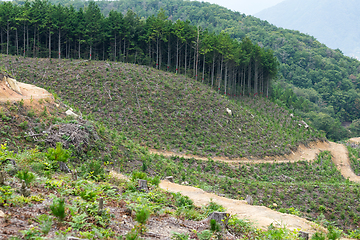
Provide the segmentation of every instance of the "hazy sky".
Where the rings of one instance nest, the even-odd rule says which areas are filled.
[[[275,5],[285,0],[202,0],[204,1],[217,4],[238,12],[247,14],[248,15],[252,15],[259,12],[264,9]]]

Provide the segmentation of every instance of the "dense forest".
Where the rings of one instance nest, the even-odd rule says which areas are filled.
[[[360,118],[360,97],[359,93],[360,75],[360,62],[355,59],[344,56],[340,50],[333,50],[322,44],[313,37],[299,32],[280,28],[260,19],[226,9],[217,5],[203,2],[178,0],[172,1],[166,0],[158,1],[146,0],[142,1],[134,0],[120,0],[118,1],[100,1],[96,2],[104,16],[110,17],[110,13],[113,8],[122,14],[126,18],[129,9],[137,15],[136,19],[147,22],[149,18],[156,18],[161,8],[175,26],[177,20],[184,21],[195,33],[192,40],[186,44],[180,44],[179,58],[179,71],[185,72],[184,66],[187,66],[187,74],[195,77],[196,65],[193,60],[197,58],[196,48],[197,28],[201,29],[200,33],[204,32],[213,33],[218,37],[220,33],[241,41],[247,37],[251,42],[265,51],[272,50],[280,63],[280,69],[277,76],[279,82],[273,86],[272,99],[305,118],[317,128],[325,131],[329,139],[338,140],[356,134],[348,130],[341,126],[341,123],[354,121]],[[224,78],[220,88],[223,92],[225,85],[225,71],[229,74],[226,80],[241,76],[241,68],[233,74],[230,62],[226,71],[226,57],[221,69],[222,58],[220,54],[216,59],[214,82],[215,88],[220,74]],[[159,53],[162,69],[167,66],[166,45],[170,43],[172,53],[170,70],[176,71],[176,50],[176,38],[172,38],[168,43],[160,37]],[[148,55],[148,48],[144,48],[142,57],[131,45],[127,61],[132,62],[137,55],[137,62],[143,64],[149,64],[149,60],[156,66],[156,41],[151,42],[151,59],[145,59]],[[76,0],[51,0],[52,3],[66,6],[70,9],[83,9],[87,10],[89,2]],[[202,67],[202,56],[206,55],[205,80],[211,83],[212,54],[207,52],[203,55],[199,50],[198,69]],[[105,47],[98,46],[96,58],[106,57],[109,52],[100,50],[111,47],[111,42]],[[231,90],[236,83],[237,95],[242,92],[238,88],[241,84],[241,80],[230,85]],[[84,50],[81,57],[88,58],[89,49]],[[119,47],[117,57],[122,60],[123,52]],[[255,78],[254,63],[252,60],[252,73],[251,77]],[[81,48],[85,48],[85,39],[81,39]],[[119,36],[119,43],[124,43],[124,36]],[[58,34],[53,29],[53,38],[58,38]],[[14,1],[19,5],[27,5],[22,1]],[[185,65],[185,48],[187,48],[187,62]],[[64,51],[75,51],[74,47]],[[212,43],[211,47],[219,47]],[[62,41],[67,42],[61,35]],[[6,26],[2,26],[4,32]],[[201,70],[198,76],[202,76]],[[254,81],[251,86],[255,87]],[[101,28],[106,29],[107,25]]]
[[[232,38],[226,33],[215,34],[199,27],[192,26],[189,21],[178,20],[174,22],[168,19],[163,10],[145,19],[141,19],[130,9],[125,15],[116,11],[110,11],[108,16],[104,16],[97,5],[93,1],[84,9],[75,10],[72,6],[53,5],[49,2],[37,0],[33,2],[26,2],[22,5],[17,5],[10,2],[0,3],[1,53],[32,57],[65,58],[83,58],[129,62],[139,64],[147,65],[166,71],[181,73],[207,83],[222,93],[234,97],[244,95],[256,96],[263,94],[268,96],[269,92],[270,80],[277,75],[278,67],[278,61],[271,50],[262,48],[258,45],[252,43],[250,39],[245,38],[241,41]]]

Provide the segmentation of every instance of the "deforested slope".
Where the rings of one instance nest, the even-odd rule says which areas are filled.
[[[177,152],[183,152],[205,156],[224,156],[232,158],[259,156],[269,156],[285,154],[296,148],[298,144],[312,141],[322,137],[319,132],[299,126],[300,119],[290,117],[290,113],[267,100],[260,97],[254,98],[240,98],[230,100],[205,85],[183,76],[157,70],[144,66],[129,64],[100,61],[58,60],[19,58],[3,55],[3,66],[7,71],[29,83],[34,83],[56,93],[61,98],[78,107],[92,119],[100,120],[107,126],[121,131],[134,140],[150,148],[161,149]],[[231,110],[231,116],[226,110]]]

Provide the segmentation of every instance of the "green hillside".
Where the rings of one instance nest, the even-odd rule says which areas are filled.
[[[29,58],[20,58],[2,55],[2,67],[16,78],[31,84],[36,84],[55,93],[64,100],[76,106],[91,119],[103,122],[107,126],[123,132],[129,137],[143,145],[151,148],[190,153],[205,156],[226,156],[231,158],[271,156],[290,153],[291,149],[296,149],[299,144],[323,138],[325,137],[314,129],[306,129],[298,125],[300,121],[299,117],[291,118],[289,112],[264,98],[241,98],[237,100],[230,100],[214,91],[210,87],[183,76],[157,70],[148,67],[131,64],[95,61],[33,59]],[[232,114],[228,115],[227,108],[231,110]]]
[[[142,17],[149,17],[158,13],[160,8],[164,9],[167,16],[172,20],[190,20],[193,25],[207,28],[211,31],[228,33],[234,38],[239,40],[247,36],[257,45],[272,49],[280,62],[280,69],[279,80],[291,85],[281,85],[294,90],[299,102],[289,99],[283,100],[289,108],[293,108],[306,119],[317,124],[318,129],[324,130],[329,138],[336,140],[348,137],[352,134],[341,127],[341,122],[352,121],[360,118],[359,76],[360,72],[360,61],[344,56],[341,51],[328,48],[313,37],[296,31],[279,28],[257,18],[229,10],[220,6],[204,2],[190,1],[169,1],[165,0],[160,2],[135,0],[129,1],[121,0],[119,1],[101,1],[97,2],[104,14],[108,14],[111,9],[116,9],[124,14],[130,9]],[[80,1],[62,1],[53,2],[77,8],[83,7],[88,2]],[[305,99],[309,108],[304,109],[299,107]],[[284,95],[282,99],[287,98],[285,90],[276,99]],[[332,129],[341,129],[335,135]],[[333,123],[329,130],[328,122]]]

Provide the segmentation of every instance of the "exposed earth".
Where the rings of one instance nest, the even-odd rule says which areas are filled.
[[[36,100],[43,99],[53,99],[53,96],[49,92],[42,88],[37,87],[33,85],[19,82],[16,81],[15,85],[20,89],[20,93],[11,88],[7,82],[6,82],[5,78],[1,73],[0,76],[0,102],[13,101],[20,101],[21,99],[25,100],[38,99]]]

